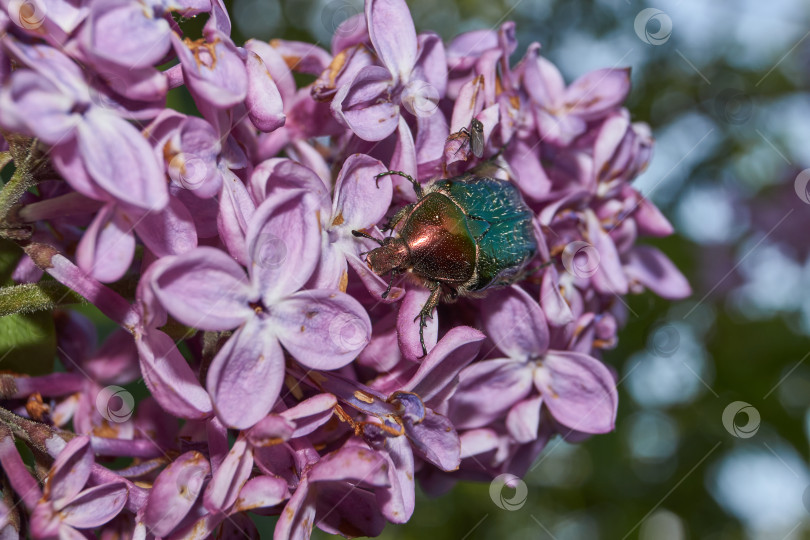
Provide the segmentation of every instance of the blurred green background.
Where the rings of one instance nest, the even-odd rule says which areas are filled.
[[[531,42],[540,41],[543,54],[557,64],[569,82],[592,68],[632,66],[633,89],[627,104],[634,120],[649,122],[657,141],[651,166],[634,184],[672,220],[678,234],[656,242],[686,274],[694,288],[694,297],[674,304],[646,294],[629,298],[630,315],[617,347],[604,358],[618,372],[620,401],[616,431],[573,446],[554,438],[525,479],[528,497],[518,510],[504,510],[493,502],[488,484],[460,484],[442,499],[419,498],[414,516],[406,526],[387,526],[383,539],[579,539],[810,539],[810,470],[807,463],[810,434],[810,202],[810,2],[806,0],[664,0],[654,3],[631,0],[409,0],[418,31],[437,30],[446,40],[465,30],[495,27],[514,19],[520,46],[511,61],[516,62]],[[328,50],[332,33],[341,20],[362,10],[363,0],[228,0],[236,44],[250,37],[296,39],[319,43]]]
[[[806,177],[799,173],[810,165],[810,4],[806,0],[734,1],[666,0],[650,3],[628,0],[410,0],[417,29],[438,31],[446,40],[465,30],[496,27],[506,20],[516,20],[520,46],[511,61],[518,61],[529,42],[540,41],[543,54],[557,64],[569,82],[592,68],[632,66],[633,89],[627,105],[634,119],[650,123],[657,140],[653,163],[634,185],[658,204],[676,227],[677,235],[657,243],[689,277],[695,291],[692,298],[672,304],[646,294],[628,299],[632,311],[617,348],[605,357],[619,375],[620,407],[616,431],[573,446],[554,439],[525,479],[529,495],[520,510],[506,511],[493,504],[488,485],[460,484],[449,494],[436,500],[420,497],[413,520],[405,526],[388,526],[382,538],[535,539],[781,539],[810,538],[810,477],[807,460],[810,425],[810,266],[807,233],[810,222]],[[234,0],[231,6],[236,42],[248,37],[314,40],[328,49],[332,31],[341,20],[362,10],[362,0]]]

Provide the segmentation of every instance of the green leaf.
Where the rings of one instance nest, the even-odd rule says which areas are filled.
[[[56,350],[56,337],[52,312],[39,312],[30,314],[16,314],[0,317],[0,371],[10,371],[32,375],[39,375],[52,372]]]

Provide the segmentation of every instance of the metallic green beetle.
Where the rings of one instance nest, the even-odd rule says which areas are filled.
[[[451,301],[460,296],[483,296],[493,287],[509,285],[521,277],[523,270],[537,252],[537,243],[532,222],[533,214],[524,201],[517,187],[509,181],[469,173],[456,177],[432,182],[424,191],[421,185],[407,174],[397,171],[388,171],[377,176],[397,174],[412,182],[418,200],[397,212],[384,230],[398,229],[398,236],[390,236],[381,241],[361,231],[353,231],[353,235],[373,239],[381,245],[367,254],[366,261],[372,271],[381,276],[391,271],[391,278],[383,298],[389,293],[394,279],[400,273],[408,272],[420,279],[431,292],[418,317],[420,321],[420,341],[424,355],[426,351],[423,332],[427,319],[442,299]]]

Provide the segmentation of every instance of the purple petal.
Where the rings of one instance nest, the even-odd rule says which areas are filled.
[[[143,521],[147,526],[152,534],[158,537],[166,537],[181,522],[190,511],[202,489],[204,481],[210,472],[210,465],[203,455],[195,450],[183,454],[170,463],[157,477],[149,493],[149,497],[143,515]]]
[[[335,187],[335,199],[331,226],[344,226],[347,230],[358,229],[370,229],[383,219],[391,204],[392,190],[391,176],[387,176],[377,179],[376,175],[387,170],[380,161],[363,154],[353,154],[347,158],[338,176]]]
[[[254,286],[261,292],[264,305],[269,307],[285,296],[299,289],[310,277],[317,263],[320,251],[321,237],[316,214],[316,205],[311,196],[302,190],[281,190],[271,193],[259,207],[249,223],[247,237],[248,253],[252,262],[249,270]]]
[[[571,144],[575,139],[586,131],[587,125],[585,121],[579,117],[565,112],[549,112],[545,110],[536,110],[535,116],[539,133],[543,141],[560,146],[566,146]]]
[[[446,94],[448,73],[447,66],[447,60],[443,43],[440,36],[431,32],[418,35],[418,58],[414,70],[414,78],[426,81],[436,90],[439,98],[444,98]]]
[[[630,89],[630,68],[622,69],[602,69],[589,72],[572,83],[565,92],[565,104],[574,114],[591,119],[600,116],[615,107],[619,106],[626,99]]]
[[[447,120],[443,114],[435,114],[425,117],[417,116],[417,132],[415,146],[417,169],[417,177],[422,178],[432,176],[431,172],[440,165],[444,152],[445,142],[449,135],[449,128]]]
[[[516,140],[513,144],[509,145],[505,153],[505,158],[516,174],[515,181],[519,186],[522,193],[532,200],[540,201],[547,197],[551,189],[551,181],[548,177],[540,162],[538,149],[529,146],[520,140]]]
[[[623,115],[619,114],[614,114],[604,121],[599,131],[594,145],[593,154],[593,166],[597,181],[606,182],[613,180],[614,172],[612,169],[611,161],[628,132],[630,125],[629,119]]]
[[[491,295],[484,300],[481,313],[485,331],[502,352],[515,359],[524,360],[541,354],[547,350],[549,342],[548,328],[544,314],[538,303],[527,293],[521,288],[515,285],[504,289],[497,294]]]
[[[557,271],[554,266],[550,266],[544,271],[541,289],[540,304],[547,318],[549,324],[556,327],[563,326],[574,321],[574,316],[570,307],[562,295],[559,286],[559,279]]]
[[[81,239],[76,253],[77,265],[84,271],[103,283],[116,281],[124,275],[131,264],[135,251],[135,238],[132,232],[132,224],[118,209],[114,203],[108,203],[101,209],[85,232]]]
[[[273,335],[257,316],[246,321],[244,326],[234,333],[215,357],[208,371],[206,385],[218,416],[225,425],[244,430],[254,425],[269,412],[277,399],[284,379],[284,357],[281,348]]]
[[[420,326],[419,317],[420,311],[431,293],[427,289],[420,287],[408,288],[400,307],[397,322],[397,330],[399,346],[404,357],[412,361],[422,358],[423,354],[420,342],[419,330]],[[425,346],[428,352],[436,345],[438,334],[438,317],[435,309],[427,321],[427,325],[423,330]]]
[[[233,328],[256,315],[249,304],[257,299],[257,294],[251,288],[243,269],[234,260],[218,249],[203,246],[183,255],[166,257],[155,263],[151,283],[156,296],[175,318],[186,325],[206,330],[227,330]]]
[[[17,493],[29,512],[35,512],[35,510],[44,506],[48,510],[52,505],[41,502],[42,496],[37,480],[33,478],[22,459],[16,447],[15,442],[9,429],[5,425],[0,430],[0,461],[5,477]],[[87,439],[83,437],[82,438],[86,444]],[[77,444],[82,445],[81,440]]]
[[[213,43],[192,42],[188,40],[183,41],[173,32],[172,43],[182,65],[185,82],[197,100],[201,100],[217,109],[224,109],[235,106],[245,100],[248,89],[248,77],[245,65],[231,40],[225,35],[219,34]]]
[[[284,103],[295,98],[296,91],[296,85],[292,72],[277,49],[266,42],[253,39],[249,39],[243,47],[249,51],[258,55],[265,65]]]
[[[200,384],[188,363],[178,350],[173,339],[159,330],[150,330],[148,337],[135,340],[138,347],[143,377],[152,395],[165,410],[175,416],[188,419],[198,419],[208,416],[212,409],[210,398]]]
[[[6,82],[6,86],[0,94],[0,107],[3,111],[2,125],[13,132],[34,134],[48,144],[56,144],[67,141],[71,138],[77,125],[81,120],[80,115],[70,113],[75,104],[75,99],[62,93],[53,83],[37,73],[26,70],[13,72]]]
[[[387,470],[387,461],[379,452],[358,446],[345,446],[340,449],[327,455],[317,462],[308,475],[309,483],[345,481],[356,483],[364,487],[385,487],[389,485]]]
[[[685,298],[691,295],[692,291],[688,281],[676,266],[659,249],[649,246],[635,246],[627,255],[627,261],[625,265],[625,270],[629,279],[643,285],[663,298],[675,300]]]
[[[638,234],[659,237],[663,237],[668,236],[674,232],[674,229],[667,219],[655,205],[655,204],[645,197],[638,195],[639,199],[638,206],[633,216],[638,228]]]
[[[554,108],[561,103],[566,89],[564,81],[561,74],[554,64],[543,57],[535,55],[538,47],[528,48],[524,73],[524,86],[534,102],[545,108],[550,109]]]
[[[459,372],[475,359],[478,353],[482,342],[487,336],[472,327],[460,326],[453,328],[445,334],[422,362],[416,374],[403,386],[403,390],[414,392],[427,404],[435,397],[442,395],[447,387],[457,380]]]
[[[475,429],[464,432],[460,435],[461,447],[461,452],[460,454],[462,459],[490,452],[497,449],[499,441],[497,434],[493,430],[487,429]]]
[[[246,64],[248,79],[248,89],[245,104],[248,110],[249,117],[254,126],[261,131],[268,132],[273,131],[284,125],[286,119],[281,95],[268,69],[256,53],[248,52]]]
[[[61,511],[63,521],[72,527],[84,529],[97,527],[111,520],[122,510],[127,500],[128,492],[127,484],[121,482],[100,485],[83,491],[66,506]]]
[[[316,510],[315,503],[316,495],[309,492],[309,481],[304,477],[285,506],[281,513],[274,530],[274,540],[309,540],[315,522]]]
[[[384,68],[377,66],[367,66],[359,71],[351,83],[340,88],[334,98],[331,106],[334,116],[347,126],[361,139],[369,141],[379,141],[384,139],[397,129],[399,114],[399,107],[391,102],[388,97],[392,87],[391,74]]]
[[[390,487],[379,490],[384,492],[384,497],[378,497],[381,510],[388,520],[394,523],[406,523],[412,515],[415,508],[414,458],[408,438],[400,436],[387,439],[385,445],[389,463],[388,472]]]
[[[367,23],[370,39],[380,59],[397,81],[407,82],[416,61],[417,53],[417,39],[414,24],[405,0],[369,0],[366,4],[365,10]]]
[[[86,22],[80,34],[80,41],[83,49],[97,59],[131,68],[150,67],[159,63],[169,50],[171,30],[167,21],[153,13],[151,9],[139,4],[110,1],[101,1],[94,4],[91,16]],[[120,39],[123,35],[133,36],[129,39]]]
[[[275,506],[283,501],[289,496],[289,492],[287,482],[280,478],[263,475],[254,478],[245,483],[240,492],[234,510],[241,512],[258,508]]]
[[[484,361],[473,364],[463,370],[460,375],[460,384],[450,402],[450,417],[458,429],[481,427],[487,425],[529,394],[532,387],[532,368],[530,364],[507,359],[497,359]]]
[[[146,139],[128,122],[112,114],[92,107],[84,116],[85,121],[79,124],[77,132],[78,148],[87,171],[96,183],[111,195],[122,202],[152,211],[162,209],[168,202],[168,191],[163,173]]]
[[[152,212],[145,216],[136,226],[136,230],[140,238],[155,256],[160,257],[168,255],[178,255],[188,252],[197,247],[197,233],[192,215],[180,200],[174,197],[170,197],[169,202],[161,211]]]
[[[4,45],[16,59],[52,82],[65,94],[85,103],[89,101],[89,91],[82,71],[78,64],[64,53],[52,47],[40,43],[31,45],[15,40],[9,35],[4,41]]]
[[[615,380],[606,366],[592,357],[582,353],[567,351],[549,351],[542,360],[542,366],[535,370],[534,383],[543,396],[543,402],[557,421],[574,430],[589,433],[605,433],[614,429],[618,400]]]
[[[592,211],[587,211],[586,216],[589,238],[598,254],[597,267],[591,278],[594,288],[601,293],[623,295],[628,292],[628,283],[615,244],[609,235],[602,227],[597,217]]]
[[[309,368],[321,370],[337,369],[352,361],[368,343],[371,335],[371,325],[368,314],[359,302],[347,294],[332,290],[302,290],[274,306],[272,312],[272,324],[281,342],[294,358]]]
[[[540,413],[541,405],[543,401],[542,397],[538,396],[533,398],[521,401],[513,407],[509,412],[506,419],[506,425],[510,434],[517,442],[522,444],[530,442],[537,439],[540,420]]]
[[[401,171],[416,178],[418,172],[417,159],[413,135],[404,117],[400,115],[398,121],[396,143],[390,163],[390,169]],[[413,191],[410,182],[397,174],[392,181],[397,191],[406,193],[409,200]],[[432,116],[442,116],[440,115],[429,115]]]
[[[247,433],[248,441],[254,448],[259,448],[277,445],[288,440],[292,437],[295,430],[295,422],[277,414],[269,414],[252,427]]]
[[[71,501],[81,490],[89,478],[94,460],[89,438],[81,436],[71,440],[59,454],[54,462],[48,477],[45,492],[45,496],[51,500],[55,509],[59,511]]]
[[[337,402],[336,398],[331,394],[326,393],[316,395],[281,413],[283,417],[294,422],[295,428],[295,432],[291,435],[291,439],[307,435],[328,421],[333,416],[333,409]]]
[[[249,261],[245,238],[248,224],[256,209],[255,205],[241,179],[228,169],[225,168],[221,170],[223,174],[223,188],[220,198],[219,212],[217,216],[217,226],[221,239],[227,247],[230,254],[243,265],[247,265]]]
[[[313,196],[315,200],[324,202],[319,206],[324,214],[329,211],[328,202],[330,195],[324,182],[313,170],[293,160],[286,158],[272,158],[264,161],[255,167],[251,176],[249,186],[255,200],[260,202],[265,200],[273,190],[284,189],[303,189]]]
[[[463,85],[453,108],[452,116],[450,124],[450,131],[453,133],[457,132],[463,128],[468,128],[473,117],[479,113],[483,107],[483,88],[484,84],[483,77],[479,76],[469,81]]]
[[[235,503],[241,489],[250,476],[253,465],[253,453],[244,436],[239,436],[223,462],[213,475],[212,479],[206,488],[204,495],[204,505],[206,509],[215,514],[228,509]]]
[[[420,423],[412,425],[407,431],[408,437],[414,444],[414,451],[424,459],[445,471],[451,471],[457,469],[460,463],[460,441],[457,433],[451,421],[444,416],[434,413],[431,409],[427,409],[425,417]]]

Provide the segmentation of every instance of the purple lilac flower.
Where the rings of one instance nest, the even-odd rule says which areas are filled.
[[[48,166],[31,172],[37,183],[1,221],[18,225],[24,255],[12,278],[36,287],[46,274],[84,297],[120,328],[101,342],[89,319],[62,309],[55,325],[62,371],[31,377],[19,372],[0,374],[0,463],[22,506],[13,508],[0,498],[0,537],[17,538],[21,521],[35,537],[148,537],[259,536],[248,514],[279,515],[274,537],[307,539],[314,527],[347,536],[378,535],[387,522],[405,523],[414,513],[416,484],[439,495],[460,479],[484,481],[503,473],[524,474],[554,435],[573,441],[614,429],[617,403],[616,381],[601,352],[615,346],[627,311],[615,298],[648,290],[671,300],[690,295],[690,285],[663,252],[638,241],[674,232],[666,218],[630,184],[651,159],[652,132],[621,106],[631,90],[627,68],[590,71],[568,85],[534,42],[514,66],[515,24],[464,33],[445,45],[435,32],[417,33],[405,0],[366,0],[365,11],[341,23],[329,48],[286,40],[233,42],[228,11],[221,0],[175,0],[146,2],[34,0],[23,14],[12,1],[0,0],[0,123],[10,139],[0,141],[2,150],[24,138]],[[385,299],[388,280],[371,271],[364,258],[395,211],[417,198],[405,178],[375,175],[391,169],[407,172],[423,185],[478,168],[517,185],[531,210],[538,251],[524,280],[435,311],[422,332],[427,353],[423,358],[418,316],[430,293],[418,279],[397,278]],[[15,440],[54,460],[47,478],[35,479],[17,452]],[[107,398],[142,382],[151,394],[120,413]],[[197,110],[187,115],[166,106],[167,92],[182,85],[190,92]],[[176,17],[206,16],[201,37],[185,35]],[[131,460],[114,470],[95,462],[95,455]],[[474,152],[469,133],[474,119],[483,124]],[[299,87],[301,73],[315,80]]]

